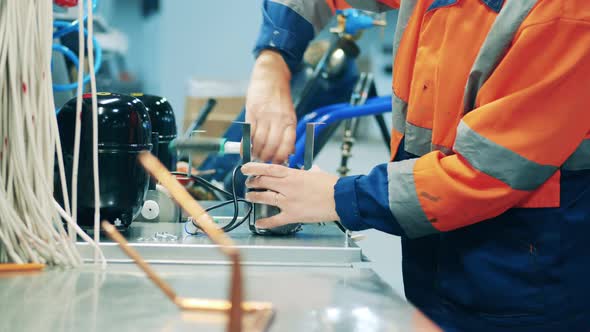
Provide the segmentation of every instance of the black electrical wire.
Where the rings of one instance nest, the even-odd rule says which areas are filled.
[[[235,229],[244,223],[251,215],[253,208],[253,204],[250,202],[238,197],[235,184],[237,180],[238,171],[241,169],[241,165],[235,168],[232,173],[232,193],[218,187],[206,180],[198,176],[193,175],[180,172],[172,172],[173,175],[189,176],[194,181],[215,192],[219,192],[227,196],[229,199],[213,206],[206,208],[205,211],[207,212],[232,204],[234,205],[234,213],[231,221],[226,225],[222,227],[222,231],[229,232]],[[243,203],[248,206],[248,210],[245,216],[239,220],[239,203]],[[189,235],[196,235],[199,233],[187,231],[186,222],[184,228]],[[193,223],[196,227],[200,229],[197,225]]]

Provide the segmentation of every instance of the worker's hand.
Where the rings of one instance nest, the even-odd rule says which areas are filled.
[[[319,170],[316,166],[309,171],[297,170],[278,165],[258,163],[248,163],[242,167],[242,172],[246,175],[253,176],[245,183],[248,188],[265,189],[269,191],[255,192],[249,192],[245,197],[251,202],[271,205],[280,208],[281,213],[269,218],[258,220],[256,226],[263,229],[267,229],[293,223],[311,223],[316,222],[339,221],[335,206],[334,193],[334,187],[337,181],[338,177]]]
[[[290,85],[291,73],[281,55],[273,51],[267,50],[261,52],[254,66],[246,100],[246,121],[252,124],[252,152],[254,158],[264,161],[271,161],[278,164],[283,163],[293,151],[296,137],[295,131],[297,121],[291,96]]]

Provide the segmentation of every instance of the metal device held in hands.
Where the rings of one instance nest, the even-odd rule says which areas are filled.
[[[280,213],[281,212],[280,208],[271,205],[263,204],[254,204],[253,218],[250,218],[249,225],[250,229],[254,234],[263,235],[288,235],[293,234],[301,230],[301,224],[299,223],[285,225],[270,229],[260,229],[256,227],[256,221],[262,219],[271,217]],[[314,146],[315,128],[319,123],[309,123],[306,127],[306,134],[304,162],[304,170],[309,170],[313,166],[314,152]],[[243,143],[243,151],[250,151],[250,124],[245,124],[243,134],[244,136]],[[250,161],[244,158],[243,162],[246,163]]]

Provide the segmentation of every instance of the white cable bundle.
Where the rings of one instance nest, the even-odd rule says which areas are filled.
[[[51,71],[51,51],[53,26],[52,15],[52,0],[0,0],[0,211],[0,262],[26,263],[31,262],[67,266],[80,265],[81,260],[75,246],[74,235],[69,236],[64,229],[61,217],[68,222],[70,233],[76,232],[88,242],[95,244],[72,220],[65,181],[65,177],[53,97]],[[54,163],[57,154],[65,210],[55,202],[53,197]]]

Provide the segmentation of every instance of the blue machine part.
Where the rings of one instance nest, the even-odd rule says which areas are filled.
[[[338,15],[342,15],[346,18],[346,22],[344,28],[344,32],[347,34],[354,35],[363,30],[365,30],[374,26],[375,22],[374,18],[369,15],[364,13],[358,9],[350,8],[343,10],[337,10],[336,13]]]

